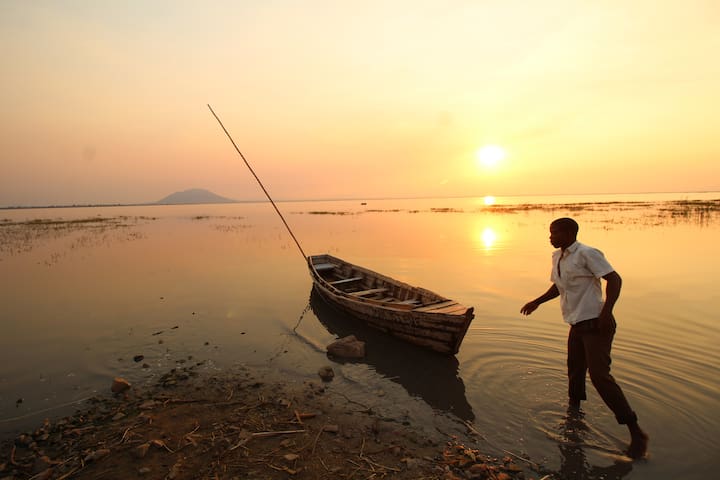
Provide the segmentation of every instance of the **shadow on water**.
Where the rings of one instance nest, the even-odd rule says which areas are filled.
[[[447,356],[405,343],[368,326],[359,320],[327,303],[313,288],[310,297],[310,305],[317,318],[328,331],[340,338],[351,335],[366,343],[366,356],[361,360],[343,360],[339,361],[364,363],[388,379],[401,385],[410,395],[420,397],[433,408],[450,413],[462,420],[472,420],[476,417],[466,397],[464,384],[458,373],[459,362],[455,356]]]

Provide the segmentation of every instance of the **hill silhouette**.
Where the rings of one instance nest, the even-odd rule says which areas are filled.
[[[226,198],[204,189],[196,189],[198,188],[173,193],[156,202],[156,204],[168,205],[183,204],[203,204],[226,203],[237,203],[236,200]]]

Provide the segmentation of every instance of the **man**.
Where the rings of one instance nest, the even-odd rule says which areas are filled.
[[[618,423],[628,425],[631,437],[631,443],[626,453],[632,458],[639,458],[645,455],[649,438],[638,425],[637,416],[630,406],[622,391],[610,373],[612,343],[616,327],[613,310],[620,293],[622,280],[600,251],[576,241],[579,225],[572,218],[559,218],[550,224],[550,242],[556,249],[552,257],[551,287],[542,295],[521,307],[521,314],[529,315],[543,303],[560,296],[562,314],[565,321],[571,326],[568,339],[567,362],[569,385],[568,391],[570,408],[578,409],[582,400],[586,400],[585,378],[588,371],[594,386],[603,400],[615,415]],[[600,278],[604,278],[607,282],[604,302],[602,292]]]

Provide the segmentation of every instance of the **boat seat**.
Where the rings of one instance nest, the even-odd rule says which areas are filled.
[[[338,285],[358,281],[363,279],[363,277],[350,277],[352,278],[347,278],[328,282],[329,284],[334,285]]]
[[[319,272],[322,271],[330,270],[334,269],[338,266],[332,263],[321,263],[319,264],[314,264],[313,266],[315,270]]]
[[[413,299],[410,299],[399,302],[399,303],[403,304],[414,305],[419,305],[421,302],[419,300]]]
[[[355,292],[350,292],[351,295],[356,296],[365,296],[386,292],[388,288],[374,288],[376,289],[371,289]]]

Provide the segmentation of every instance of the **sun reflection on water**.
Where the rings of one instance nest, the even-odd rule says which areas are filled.
[[[498,237],[494,229],[490,227],[485,227],[482,231],[479,236],[480,241],[485,249],[488,250],[492,249],[496,242]]]

